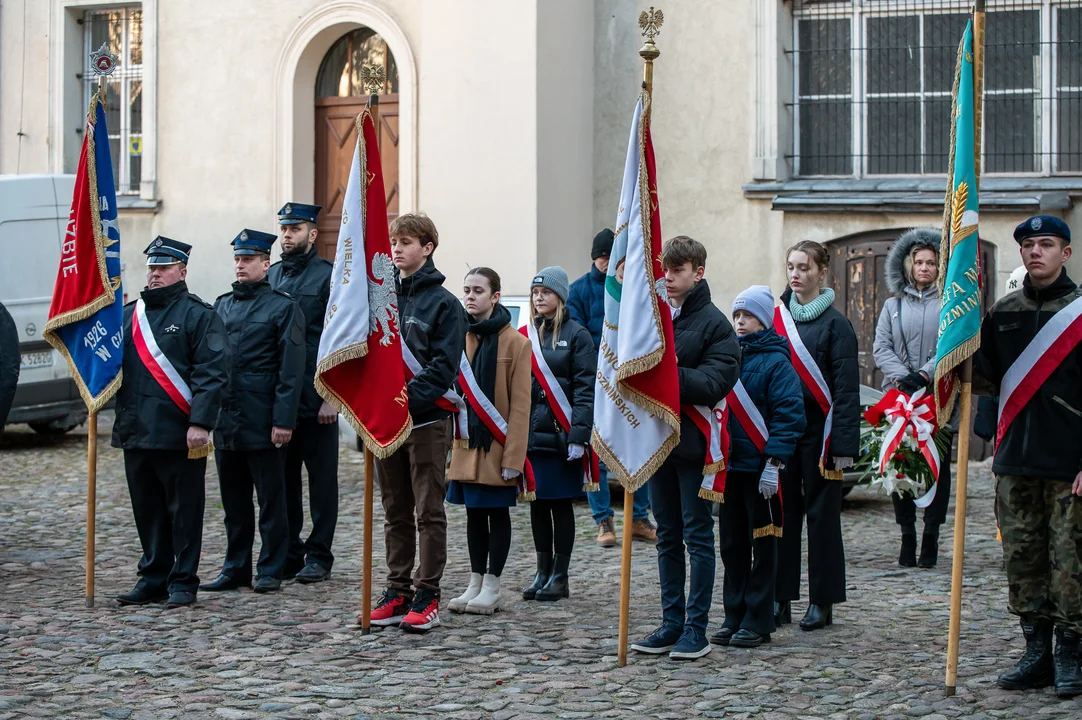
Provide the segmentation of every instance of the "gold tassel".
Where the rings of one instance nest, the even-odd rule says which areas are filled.
[[[757,539],[771,536],[781,538],[783,534],[783,530],[782,527],[772,524],[760,528],[756,528],[753,532],[753,539]]]
[[[600,484],[596,482],[587,482],[583,484],[582,489],[583,492],[597,492],[600,488]]]
[[[536,500],[536,492],[520,492],[517,498],[519,501],[526,502],[532,502]]]
[[[463,439],[457,438],[453,440],[452,449],[459,450],[465,450],[469,448],[469,443],[468,439]]]
[[[828,469],[825,468],[823,460],[820,458],[819,468],[824,479],[829,480],[844,480],[844,471],[840,470]]]
[[[197,459],[208,458],[213,450],[213,442],[209,440],[207,444],[193,449],[188,450],[187,458],[192,460]]]
[[[724,493],[701,487],[697,495],[702,499],[715,502],[723,503],[725,502]]]
[[[723,459],[704,465],[703,475],[705,476],[717,474],[725,470],[726,466],[725,460]]]

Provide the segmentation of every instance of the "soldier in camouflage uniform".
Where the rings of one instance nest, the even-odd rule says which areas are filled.
[[[1043,354],[1042,363],[1054,363],[1053,371],[1012,419],[1002,416],[993,468],[996,479],[996,510],[1002,532],[1010,611],[1019,616],[1027,647],[1018,664],[998,678],[999,687],[1015,690],[1053,686],[1058,697],[1082,695],[1082,671],[1079,667],[1079,644],[1082,637],[1082,496],[1082,406],[1082,347],[1070,345],[1072,331],[1064,331],[1057,342],[1071,349],[1060,361],[1054,351]],[[1014,232],[1027,273],[1021,290],[1008,294],[994,305],[982,323],[981,346],[975,357],[974,392],[985,395],[999,395],[1007,402],[1001,390],[1005,375],[1017,360],[1022,368],[1028,363],[1019,357],[1054,315],[1082,296],[1082,291],[1067,275],[1063,265],[1071,255],[1070,230],[1063,221],[1051,216],[1036,216],[1019,225]],[[1057,639],[1054,653],[1052,647],[1053,630]]]

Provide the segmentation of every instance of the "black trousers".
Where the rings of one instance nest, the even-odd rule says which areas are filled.
[[[807,516],[809,596],[810,603],[824,605],[845,602],[845,560],[841,526],[842,481],[823,479],[819,466],[822,439],[817,432],[801,439],[795,452],[779,478],[784,514],[783,535],[779,543],[776,599],[781,602],[799,600],[803,525]]]
[[[725,502],[720,505],[719,521],[720,555],[724,566],[723,597],[725,616],[724,626],[734,630],[747,629],[760,634],[769,634],[775,630],[773,607],[775,596],[775,578],[777,559],[777,535],[782,527],[781,507],[776,495],[769,501],[763,498],[758,489],[760,473],[730,471],[725,488]]]
[[[124,451],[125,472],[138,534],[143,552],[138,565],[139,582],[137,586],[151,594],[182,592],[196,593],[200,582],[197,574],[200,557],[205,497],[206,458],[187,460],[187,451],[129,449]]]
[[[941,459],[940,476],[937,482],[936,494],[931,504],[924,509],[923,520],[926,528],[937,527],[945,523],[949,504],[951,488],[951,470],[949,456],[944,463]],[[892,493],[892,502],[895,510],[896,522],[900,525],[915,525],[917,508],[911,495],[901,496],[896,493]]]
[[[285,451],[285,483],[287,514],[289,529],[289,546],[287,567],[298,570],[307,563],[316,563],[330,571],[334,559],[331,549],[338,516],[338,423],[320,424],[316,418],[298,418],[297,426]],[[309,506],[313,526],[306,541],[300,540],[304,522],[302,464],[308,471]]]
[[[285,502],[284,453],[280,448],[256,450],[215,450],[215,456],[224,511],[227,536],[227,550],[223,570],[242,580],[251,579],[255,524],[252,505],[252,493],[254,488],[258,499],[261,548],[256,567],[258,576],[282,578],[288,551],[288,525]]]

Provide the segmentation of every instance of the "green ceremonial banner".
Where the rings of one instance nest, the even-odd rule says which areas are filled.
[[[972,18],[966,28],[959,51],[954,89],[953,119],[943,234],[944,242],[940,257],[940,281],[941,308],[935,374],[935,393],[941,427],[950,417],[954,406],[956,368],[975,353],[979,346],[981,317],[981,280],[978,232],[978,125],[980,76],[975,71],[973,48],[973,22]]]

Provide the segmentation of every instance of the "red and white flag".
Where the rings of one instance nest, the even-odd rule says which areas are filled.
[[[409,436],[412,424],[408,409],[402,339],[400,333],[396,291],[387,220],[386,201],[375,127],[367,107],[356,119],[357,140],[342,207],[342,227],[339,234],[324,330],[321,338],[315,384],[320,395],[343,414],[376,457],[385,458],[397,450]]]
[[[626,159],[614,243],[605,285],[605,313],[595,390],[593,448],[612,474],[629,490],[635,491],[653,475],[680,441],[680,411],[679,388],[671,309],[668,304],[660,258],[662,243],[654,154],[649,124],[650,94],[644,89],[635,108]],[[622,269],[622,281],[617,278]]]

